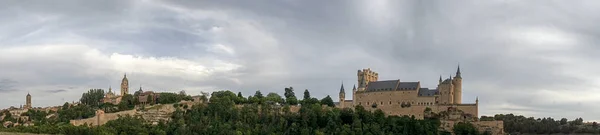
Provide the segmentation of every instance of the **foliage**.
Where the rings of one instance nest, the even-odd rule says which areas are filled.
[[[310,97],[310,91],[309,93],[308,89],[305,89],[303,97],[303,101],[304,100],[310,99],[311,95]]]
[[[163,104],[168,104],[180,102],[182,100],[192,100],[191,96],[178,94],[174,93],[162,92],[164,93],[159,93],[158,103]]]
[[[81,104],[84,104],[92,107],[96,107],[100,106],[101,102],[105,95],[104,90],[100,89],[91,89],[87,92],[82,94],[81,98],[80,99]]]
[[[426,134],[432,135],[438,134],[439,120],[419,120],[409,117],[387,116],[380,110],[370,112],[359,106],[353,110],[349,108],[342,109],[329,107],[323,107],[319,104],[309,104],[303,105],[298,113],[291,113],[289,104],[284,106],[265,104],[245,104],[241,107],[236,107],[233,97],[238,98],[235,94],[231,95],[226,91],[221,91],[211,97],[211,101],[207,104],[198,104],[183,110],[179,108],[173,113],[169,122],[160,122],[156,125],[149,125],[138,117],[124,116],[100,126],[73,126],[65,123],[45,124],[27,127],[19,127],[4,129],[0,129],[0,131],[57,134],[76,134],[89,135],[112,134],[139,134],[162,135],[203,134],[314,134],[395,134],[405,135]],[[271,101],[284,98],[276,94],[269,94],[263,98],[267,101]],[[59,112],[74,110],[77,106],[73,106]],[[261,96],[259,94],[255,94],[256,99]],[[307,101],[317,98],[308,98]],[[84,104],[80,107],[89,107]]]
[[[453,128],[454,133],[457,135],[478,135],[479,133],[479,131],[470,123],[458,122],[460,123],[455,124]]]
[[[596,134],[600,133],[600,129],[592,124],[583,124],[583,118],[578,118],[572,121],[568,121],[565,117],[559,120],[556,120],[550,117],[546,118],[538,118],[530,117],[518,116],[511,114],[498,114],[492,117],[495,120],[502,120],[504,123],[504,128],[507,133],[516,134],[520,133],[523,134],[550,134],[561,133],[565,134],[582,133],[587,133]],[[486,116],[482,116],[481,120],[490,120],[490,117]]]
[[[276,93],[272,92],[268,94],[267,93],[267,97],[265,97],[265,102],[270,103],[275,103],[284,104],[285,102],[285,100],[279,95]]]
[[[254,104],[263,104],[264,102],[264,97],[260,91],[261,90],[257,90],[254,95],[255,96],[249,96],[248,98],[248,102]]]
[[[284,95],[286,99],[285,99],[287,104],[292,105],[297,105],[298,103],[298,99],[297,99],[293,89],[293,87],[288,87],[290,88],[285,88],[285,92]]]
[[[323,105],[326,105],[330,107],[335,107],[335,105],[332,99],[328,94],[325,98],[321,99],[320,103]]]
[[[130,110],[134,108],[135,106],[135,102],[136,104],[135,100],[132,95],[128,94],[127,94],[123,96],[122,95],[121,101],[118,105],[118,110],[121,111],[126,110]]]
[[[58,121],[62,122],[69,123],[69,120],[79,119],[83,119],[88,118],[95,116],[95,110],[89,106],[87,105],[82,104],[74,106],[72,106],[67,103],[65,103],[62,109],[58,110]],[[66,105],[66,109],[64,108]]]

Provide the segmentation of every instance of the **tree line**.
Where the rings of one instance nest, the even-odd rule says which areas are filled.
[[[163,135],[210,134],[274,134],[348,134],[403,134],[410,135],[417,134],[434,135],[444,133],[438,130],[440,123],[437,119],[418,120],[413,117],[403,116],[386,116],[381,109],[373,112],[365,110],[362,106],[358,106],[353,109],[349,108],[335,108],[332,99],[328,96],[320,100],[310,96],[309,92],[305,89],[303,99],[294,101],[293,88],[287,88],[283,98],[275,93],[270,93],[264,96],[259,91],[245,99],[240,93],[236,94],[230,91],[219,91],[211,93],[210,102],[203,104],[197,104],[190,107],[178,107],[171,117],[171,121],[163,121],[155,125],[145,123],[143,119],[133,116],[125,116],[101,126],[92,126],[88,125],[74,126],[64,123],[51,124],[47,123],[29,127],[19,126],[11,128],[0,128],[0,131],[59,134],[80,134],[85,135],[108,134],[140,134]],[[300,110],[296,113],[291,112],[290,106],[301,104]]]

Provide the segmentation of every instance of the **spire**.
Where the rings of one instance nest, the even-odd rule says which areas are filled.
[[[142,91],[142,85],[140,83],[140,87],[139,91]]]
[[[459,64],[457,69],[456,76],[457,78],[461,78],[460,64]]]
[[[479,102],[478,95],[476,98],[476,103],[478,103]]]
[[[356,85],[353,86],[353,91],[356,91]]]
[[[342,82],[340,90],[340,94],[343,93],[345,94],[344,85],[343,87],[343,82]]]
[[[112,87],[113,86],[109,85],[109,93],[112,92]]]
[[[439,83],[442,83],[442,76],[440,74]]]

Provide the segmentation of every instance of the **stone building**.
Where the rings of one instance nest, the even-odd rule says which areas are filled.
[[[121,85],[121,89],[120,93],[121,91],[121,96],[128,94],[129,94],[129,85],[128,80],[126,76],[126,74],[125,74],[123,79],[122,80]]]
[[[142,89],[142,87],[141,86],[137,93],[141,93],[138,96],[138,101],[139,103],[144,105],[149,104],[156,104],[159,98],[160,98],[160,94],[158,94],[152,91],[145,91],[145,93]]]
[[[125,94],[129,94],[129,85],[128,80],[125,73],[123,80],[122,78],[121,87],[121,95],[115,95],[112,90],[112,87],[109,87],[109,92],[106,93],[104,98],[102,100],[103,103],[107,103],[116,104],[120,103],[120,102],[122,98]]]
[[[121,97],[122,96],[119,96],[115,95],[112,91],[112,87],[109,87],[109,91],[106,93],[104,98],[103,99],[103,103],[108,103],[115,104],[115,105],[119,103],[120,103]]]
[[[489,131],[495,134],[503,134],[502,121],[478,121],[478,105],[480,99],[476,98],[475,103],[462,103],[462,78],[459,66],[454,77],[442,79],[441,75],[438,81],[437,88],[433,89],[421,87],[421,81],[416,82],[396,80],[378,80],[378,73],[371,70],[370,68],[359,70],[357,74],[358,84],[358,89],[355,84],[352,90],[352,100],[345,100],[346,95],[343,83],[340,89],[337,107],[342,108],[351,108],[359,105],[370,111],[381,109],[386,115],[413,116],[419,120],[434,114],[442,119],[443,128],[452,128],[455,123],[460,122],[471,122],[482,131]]]
[[[467,113],[478,117],[478,103],[466,104],[462,103],[462,79],[460,67],[457,70],[455,77],[451,77],[444,80],[440,77],[438,84],[436,89],[423,88],[420,81],[415,82],[396,80],[378,80],[378,73],[368,69],[359,70],[357,74],[358,84],[358,89],[355,85],[352,90],[352,100],[345,100],[345,91],[342,83],[339,95],[340,97],[338,107],[342,108],[360,105],[364,107],[368,110],[373,110],[380,109],[388,115],[413,115],[418,118],[423,118],[423,112],[425,108],[431,108],[434,113],[444,111],[449,107],[454,107]]]
[[[26,96],[26,105],[23,107],[26,109],[31,109],[32,107],[32,103],[31,102],[32,98],[30,94],[28,93]]]

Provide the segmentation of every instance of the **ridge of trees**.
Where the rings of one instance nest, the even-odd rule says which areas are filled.
[[[526,117],[521,115],[507,114],[497,114],[494,116],[481,116],[480,120],[483,121],[502,120],[504,124],[504,128],[505,132],[513,134],[521,133],[536,134],[554,134],[558,133],[567,134],[580,134],[587,133],[596,134],[600,134],[600,128],[596,122],[589,124],[584,124],[582,118],[578,118],[574,120],[570,121],[566,118],[558,119],[554,119],[550,117],[538,118],[530,117]]]
[[[439,120],[432,119],[418,120],[413,117],[403,116],[386,116],[381,109],[373,112],[365,110],[362,106],[357,106],[354,110],[349,108],[342,109],[331,107],[323,107],[323,105],[332,106],[333,102],[329,96],[319,100],[310,96],[309,91],[305,90],[304,99],[298,113],[291,113],[289,102],[275,93],[270,93],[264,96],[258,91],[247,99],[240,93],[236,94],[230,91],[219,91],[211,93],[210,102],[206,104],[198,104],[191,107],[178,107],[171,117],[171,121],[165,122],[160,122],[156,125],[150,125],[146,123],[140,117],[125,116],[101,126],[73,126],[65,123],[53,124],[44,124],[26,127],[22,126],[11,128],[0,128],[0,131],[58,134],[80,134],[84,135],[107,134],[147,134],[154,135],[201,134],[234,134],[238,135],[245,134],[298,134],[302,135],[315,134],[402,134],[410,135],[417,134],[438,134]],[[290,90],[285,98],[294,99],[289,94]],[[243,106],[236,108],[236,103]]]

